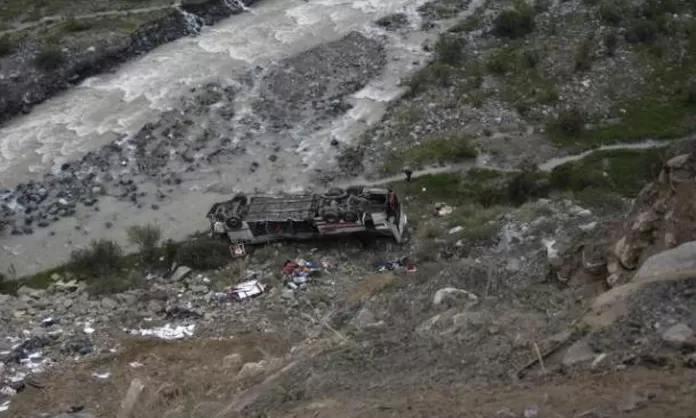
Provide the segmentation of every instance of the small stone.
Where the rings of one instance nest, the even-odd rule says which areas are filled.
[[[191,287],[191,291],[195,294],[203,294],[208,293],[209,290],[207,286],[203,285],[195,285]]]
[[[446,299],[456,298],[458,294],[463,296],[472,301],[477,301],[478,297],[474,294],[465,290],[450,287],[439,289],[435,294],[433,300],[433,305],[439,305]]]
[[[633,411],[640,408],[644,405],[644,399],[632,393],[624,396],[620,402],[618,406],[620,411],[625,413]]]
[[[242,357],[240,354],[236,353],[231,353],[233,354],[226,355],[223,359],[222,363],[224,368],[229,369],[239,369],[242,364]]]
[[[255,363],[245,363],[242,367],[238,374],[238,377],[243,378],[247,377],[251,377],[257,375],[263,371],[263,365],[259,363]]]
[[[118,303],[114,300],[110,298],[106,297],[108,298],[104,298],[101,300],[101,304],[102,308],[109,310],[113,310],[119,307]]]
[[[523,414],[524,418],[537,418],[539,415],[539,410],[537,406],[531,405],[533,406],[530,406],[526,407]]]
[[[179,266],[171,276],[171,280],[176,281],[182,280],[183,279],[187,277],[192,271],[192,269],[186,266]]]
[[[165,310],[164,305],[161,301],[155,300],[150,300],[147,305],[147,311],[153,314],[158,314],[164,311]]]
[[[563,357],[562,361],[563,365],[567,366],[571,366],[577,364],[577,363],[588,362],[594,359],[595,354],[587,342],[583,340],[579,340],[572,345],[568,350]]]

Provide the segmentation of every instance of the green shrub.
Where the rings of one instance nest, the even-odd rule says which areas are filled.
[[[142,286],[144,282],[142,275],[138,272],[131,271],[118,274],[112,274],[100,277],[98,279],[88,280],[86,290],[90,295],[99,296],[109,295],[119,293]]]
[[[437,61],[454,66],[460,65],[464,57],[463,46],[464,48],[465,43],[464,39],[454,35],[444,35],[439,38],[434,48]]]
[[[575,71],[587,71],[591,70],[593,58],[593,41],[591,38],[583,41],[576,52],[575,57]]]
[[[181,265],[185,265],[194,269],[201,270],[207,270],[219,268],[228,264],[230,260],[229,243],[222,241],[209,238],[200,238],[183,243],[178,246],[176,258],[176,262]]]
[[[657,37],[659,31],[659,27],[655,22],[646,20],[635,20],[627,29],[625,35],[626,41],[632,43],[646,43],[653,42]]]
[[[534,31],[535,27],[534,20],[534,12],[532,8],[525,6],[516,9],[506,10],[496,17],[494,21],[493,34],[499,37],[505,37],[514,39],[523,37]]]
[[[536,199],[548,196],[550,189],[550,185],[545,179],[543,175],[534,169],[524,170],[520,173],[515,175],[508,184],[507,191],[508,202],[515,206],[519,206],[531,199]]]
[[[550,178],[551,187],[555,190],[580,191],[589,188],[606,188],[608,185],[608,181],[601,170],[584,167],[578,163],[567,163],[553,169]]]
[[[512,66],[514,63],[510,62],[509,57],[502,55],[491,55],[486,61],[486,69],[491,73],[498,75],[503,75],[510,71]]]
[[[691,84],[686,87],[684,94],[684,100],[686,105],[689,106],[696,106],[696,84]]]
[[[39,53],[36,57],[34,62],[36,66],[40,69],[45,71],[49,71],[54,70],[60,67],[65,61],[65,57],[62,51],[55,47],[44,47]]]
[[[121,247],[115,242],[107,240],[99,240],[97,241],[92,241],[88,248],[75,250],[71,254],[69,265],[69,269],[79,275],[95,277],[103,277],[115,274],[120,272],[124,265],[123,253]]]
[[[428,87],[434,85],[445,87],[449,85],[453,75],[456,74],[456,70],[452,67],[446,64],[438,62],[435,62],[418,71],[409,79],[408,84],[410,88],[409,95],[415,95],[427,90]]]
[[[620,7],[613,1],[603,1],[599,8],[599,15],[601,20],[606,23],[612,25],[619,25],[623,18],[623,13]]]
[[[159,251],[158,247],[162,234],[161,228],[156,225],[149,224],[144,226],[135,225],[128,228],[127,233],[129,241],[134,244],[137,245],[142,259],[147,263],[152,263],[157,260]]]
[[[400,171],[407,165],[417,167],[436,163],[441,164],[457,162],[477,157],[477,150],[469,137],[451,137],[451,138],[435,139],[430,140],[420,145],[410,147],[406,149],[391,155],[384,165],[384,172],[389,173],[395,173]]]
[[[66,22],[62,24],[61,28],[66,32],[73,33],[85,31],[91,29],[93,25],[85,20],[78,20],[74,18],[69,18]]]
[[[608,56],[613,57],[615,54],[618,44],[619,39],[616,32],[610,32],[605,35],[604,42],[606,50]]]
[[[574,109],[567,110],[560,113],[557,120],[557,128],[563,135],[571,137],[579,137],[584,132],[585,116],[580,110]]]
[[[10,54],[14,51],[15,47],[14,43],[11,41],[9,37],[0,37],[0,57],[2,57]]]
[[[611,212],[620,212],[625,210],[628,206],[626,202],[619,194],[609,191],[592,187],[588,187],[578,192],[574,193],[574,198],[579,202],[581,206],[585,207],[594,211]]]
[[[537,13],[543,13],[549,10],[551,6],[552,2],[551,0],[536,0],[534,3],[534,11]]]

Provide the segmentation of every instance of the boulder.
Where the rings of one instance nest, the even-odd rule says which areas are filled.
[[[172,281],[177,281],[182,280],[187,277],[192,273],[192,269],[186,266],[179,266],[174,272],[171,277]]]
[[[433,300],[433,304],[437,306],[441,304],[446,300],[456,299],[462,296],[471,301],[477,301],[478,297],[474,294],[465,290],[451,287],[439,289],[435,294]]]
[[[224,368],[227,369],[239,369],[242,364],[242,357],[240,354],[236,353],[231,353],[233,354],[226,355],[223,359],[222,363]]]
[[[633,281],[644,281],[656,276],[663,276],[673,274],[677,274],[692,271],[696,271],[696,241],[692,241],[683,244],[677,247],[654,255],[647,259],[638,270],[633,278]]]
[[[373,313],[367,308],[363,307],[356,316],[353,320],[353,324],[358,328],[365,328],[371,326],[377,322]]]
[[[696,335],[693,330],[687,325],[683,323],[679,323],[667,329],[662,335],[662,340],[667,344],[675,348],[679,349],[687,347],[692,347],[696,346]]]

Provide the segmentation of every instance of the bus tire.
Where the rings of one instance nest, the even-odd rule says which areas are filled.
[[[328,209],[322,213],[322,218],[325,222],[330,223],[336,223],[340,221],[340,216],[338,212],[334,210]]]
[[[352,210],[348,210],[342,213],[342,219],[346,222],[348,222],[353,223],[358,221],[359,219],[359,214],[356,212]]]
[[[226,220],[226,224],[229,229],[236,229],[240,227],[242,223],[240,218],[235,216],[231,216]]]
[[[338,200],[339,199],[345,198],[347,195],[346,191],[340,188],[331,188],[322,196],[326,199]]]

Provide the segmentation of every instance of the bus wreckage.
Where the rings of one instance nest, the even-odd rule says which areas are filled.
[[[402,242],[407,221],[402,204],[392,189],[357,186],[353,186],[346,189],[333,188],[324,193],[284,194],[257,194],[253,195],[237,194],[230,200],[214,204],[207,214],[213,236],[229,240],[234,254],[244,255],[244,244],[255,244],[281,240],[294,240],[365,233],[374,235],[391,236],[398,243]]]

